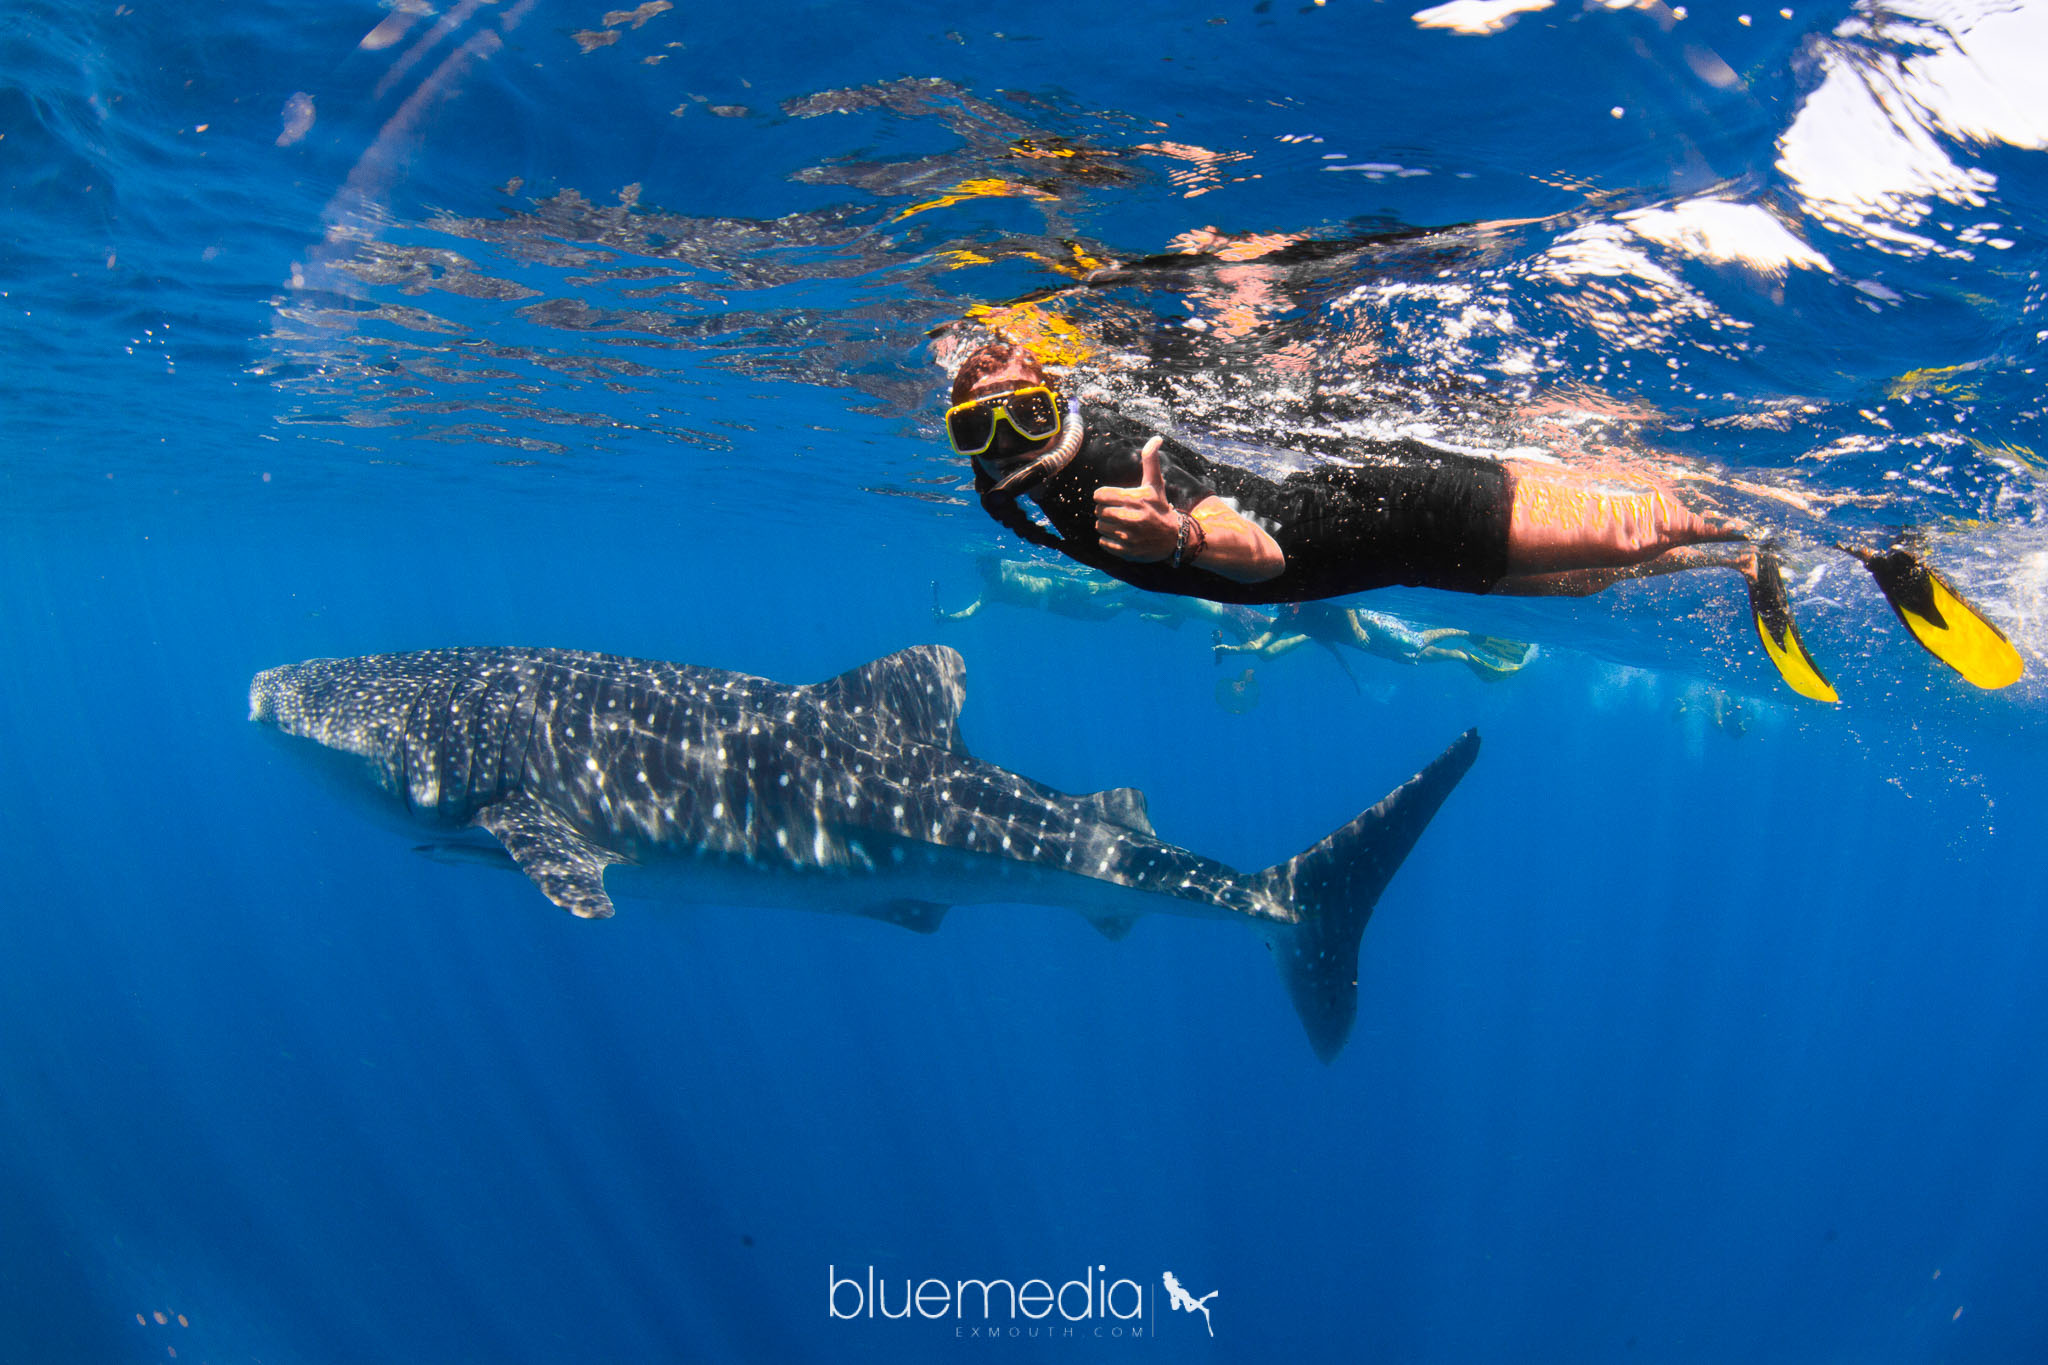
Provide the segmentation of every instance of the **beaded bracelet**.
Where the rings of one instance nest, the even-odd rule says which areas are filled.
[[[1206,547],[1206,533],[1201,523],[1186,512],[1175,509],[1178,520],[1176,542],[1171,561],[1172,567],[1178,569],[1186,565],[1192,565]]]

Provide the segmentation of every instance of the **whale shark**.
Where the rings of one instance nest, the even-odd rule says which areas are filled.
[[[1140,915],[1159,913],[1242,921],[1263,935],[1317,1057],[1328,1063],[1342,1050],[1356,1017],[1359,944],[1378,898],[1479,751],[1471,730],[1368,810],[1294,858],[1250,874],[1160,840],[1135,788],[1069,795],[970,755],[958,732],[966,667],[956,650],[930,645],[905,649],[823,682],[798,686],[722,670],[559,649],[476,647],[305,661],[257,673],[249,688],[249,717],[286,736],[313,741],[349,781],[383,793],[385,809],[457,838],[421,849],[447,861],[510,861],[556,906],[587,919],[613,915],[613,890],[626,897],[841,911],[932,933],[953,906],[1017,902],[1074,908],[1111,939],[1122,939]]]

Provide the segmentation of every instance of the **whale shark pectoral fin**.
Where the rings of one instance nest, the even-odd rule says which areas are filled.
[[[606,918],[614,914],[614,906],[603,885],[605,867],[622,859],[584,838],[548,806],[521,792],[482,809],[475,822],[499,840],[522,872],[556,905],[582,918]]]
[[[944,916],[950,907],[939,903],[905,898],[861,907],[856,913],[900,926],[915,932],[928,934],[938,931]]]
[[[827,704],[872,717],[915,741],[966,754],[958,732],[958,718],[964,698],[964,661],[957,651],[945,646],[922,645],[891,654],[807,689]]]

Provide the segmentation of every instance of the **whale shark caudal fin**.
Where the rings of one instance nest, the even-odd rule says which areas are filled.
[[[1480,746],[1477,730],[1468,730],[1425,768],[1365,812],[1300,855],[1261,873],[1264,890],[1297,913],[1299,922],[1277,933],[1272,942],[1281,976],[1318,1058],[1328,1064],[1342,1050],[1356,1018],[1358,957],[1362,935],[1378,899],[1440,807],[1474,762]]]
[[[2020,679],[2025,663],[2006,635],[1909,549],[1897,545],[1885,552],[1875,552],[1844,544],[1837,547],[1864,563],[1898,618],[1929,652],[1974,685],[1986,689],[2002,688]]]
[[[516,864],[554,904],[582,918],[606,918],[615,913],[613,904],[603,885],[605,867],[622,860],[587,840],[556,813],[529,795],[516,793],[479,811],[476,822],[500,841]]]

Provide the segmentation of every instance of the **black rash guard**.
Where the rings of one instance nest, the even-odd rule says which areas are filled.
[[[1233,501],[1240,512],[1270,532],[1286,559],[1282,574],[1258,583],[1239,583],[1194,566],[1131,562],[1104,551],[1095,530],[1095,489],[1138,486],[1142,445],[1155,433],[1112,410],[1090,406],[1082,411],[1085,439],[1071,463],[1028,493],[1059,535],[1050,537],[1009,498],[989,493],[990,483],[977,469],[977,485],[991,514],[1021,536],[1144,589],[1238,604],[1315,600],[1400,584],[1484,594],[1506,574],[1512,486],[1508,470],[1493,460],[1438,451],[1409,440],[1344,445],[1339,455],[1346,463],[1324,463],[1274,481],[1209,457],[1167,437],[1159,453],[1167,497],[1182,512],[1212,495]]]

